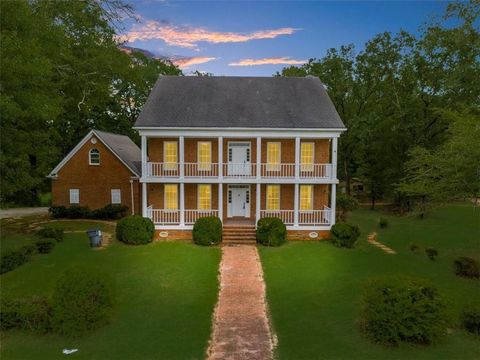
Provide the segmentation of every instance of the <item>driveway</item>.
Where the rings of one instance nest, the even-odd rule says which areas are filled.
[[[29,208],[16,208],[0,210],[0,218],[23,217],[33,215],[41,215],[48,214],[48,207],[31,207]]]

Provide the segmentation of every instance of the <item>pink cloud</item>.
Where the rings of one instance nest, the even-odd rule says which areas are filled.
[[[217,44],[220,43],[233,43],[246,42],[251,40],[264,39],[272,39],[282,35],[290,35],[301,29],[292,28],[290,27],[268,30],[255,31],[250,33],[220,32],[210,31],[204,28],[180,27],[152,20],[145,20],[143,24],[134,26],[130,31],[120,37],[121,41],[132,42],[136,40],[144,40],[161,39],[170,45],[188,48],[195,48],[198,42],[205,42]]]
[[[212,61],[216,59],[215,57],[188,57],[184,58],[172,59],[171,61],[180,68],[183,69],[187,68],[193,65],[201,64]]]
[[[309,60],[301,60],[291,59],[288,57],[271,57],[273,58],[251,59],[243,59],[236,62],[229,63],[228,66],[248,66],[267,65],[278,64],[297,65],[304,64]]]

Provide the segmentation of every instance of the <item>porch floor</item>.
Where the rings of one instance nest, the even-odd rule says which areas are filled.
[[[253,226],[255,225],[255,221],[253,219],[241,217],[233,217],[225,220],[224,219],[223,225],[228,226]]]

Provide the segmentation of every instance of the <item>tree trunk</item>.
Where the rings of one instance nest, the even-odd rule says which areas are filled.
[[[346,194],[351,195],[350,186],[351,181],[349,172],[348,167],[348,161],[346,157],[344,160],[344,170],[345,182],[345,186]]]

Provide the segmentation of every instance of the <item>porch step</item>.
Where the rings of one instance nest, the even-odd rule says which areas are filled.
[[[223,228],[222,240],[224,244],[256,244],[256,235],[255,226],[251,225],[244,226],[240,225],[228,225]]]

